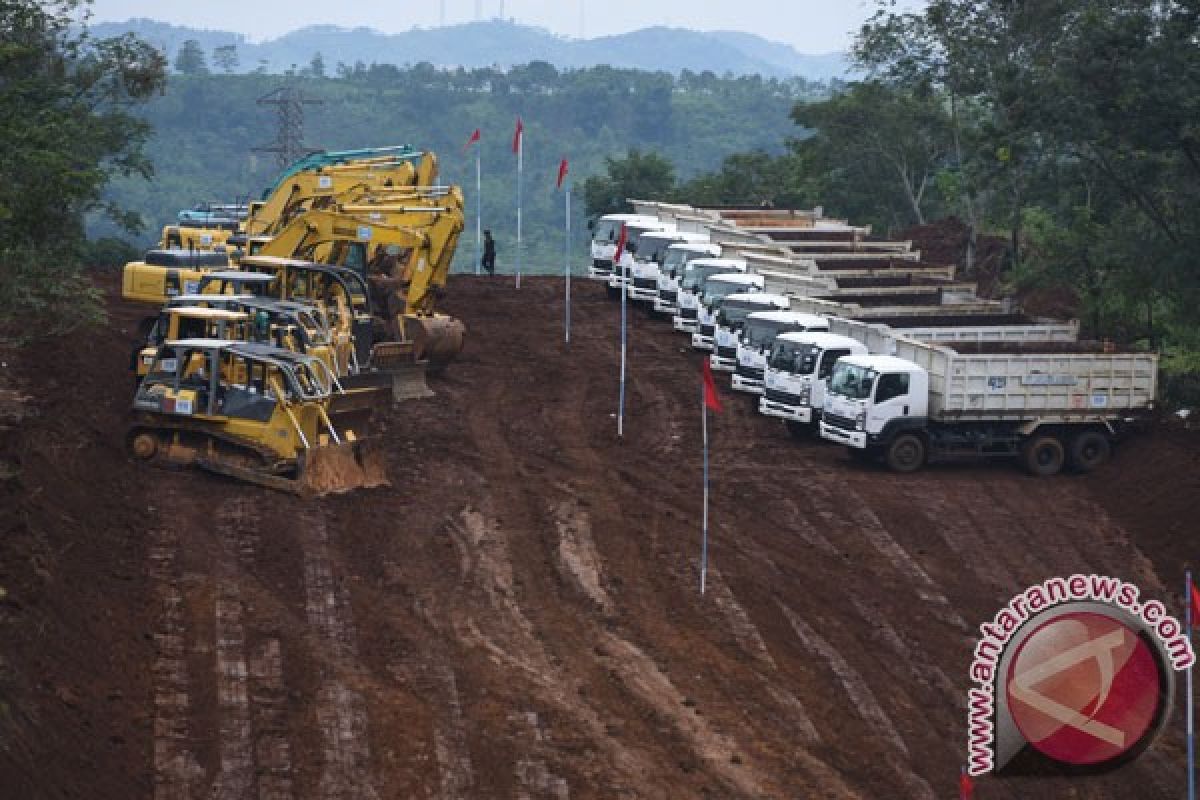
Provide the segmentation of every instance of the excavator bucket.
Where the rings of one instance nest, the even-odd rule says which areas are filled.
[[[414,355],[416,359],[428,361],[430,372],[439,373],[463,350],[465,328],[459,320],[446,316],[405,316],[404,321],[406,338],[414,344]]]
[[[426,383],[426,374],[427,362],[417,358],[414,342],[407,341],[377,343],[372,350],[371,364],[383,376],[383,380],[390,384],[393,402],[399,402],[404,400],[425,398],[435,396]]]
[[[356,440],[310,448],[300,455],[294,490],[298,493],[307,496],[319,496],[342,493],[364,488],[386,487],[390,485],[386,475],[386,461],[382,449],[372,440]]]

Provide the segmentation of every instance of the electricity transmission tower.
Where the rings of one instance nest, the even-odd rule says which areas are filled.
[[[303,91],[294,86],[286,84],[257,99],[258,106],[273,106],[276,110],[276,139],[270,144],[253,148],[254,152],[274,153],[278,165],[282,169],[307,153],[308,149],[304,144],[304,106],[322,104],[320,100],[306,96]]]

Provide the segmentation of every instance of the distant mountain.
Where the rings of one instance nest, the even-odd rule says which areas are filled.
[[[239,59],[238,72],[249,72],[261,67],[274,73],[308,65],[316,53],[320,53],[330,73],[339,62],[352,65],[358,62],[402,65],[428,62],[441,67],[504,67],[541,60],[562,68],[609,64],[614,66],[677,73],[683,70],[783,78],[797,76],[816,81],[845,76],[848,64],[844,53],[802,54],[790,46],[747,33],[731,32],[701,32],[678,28],[652,27],[619,35],[584,40],[563,38],[543,29],[501,20],[493,20],[389,34],[366,28],[349,29],[325,25],[305,27],[272,40],[250,43],[242,33],[186,28],[150,19],[134,19],[121,23],[99,23],[92,26],[93,35],[103,37],[132,32],[161,48],[173,60],[183,42],[194,38],[207,53],[220,46],[236,45]]]

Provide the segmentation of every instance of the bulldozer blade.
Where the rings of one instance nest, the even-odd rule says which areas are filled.
[[[463,349],[465,328],[462,322],[454,318],[446,316],[418,316],[413,315],[403,317],[405,338],[414,343],[414,355],[417,360],[429,361],[429,372],[440,373]]]
[[[426,398],[435,396],[433,391],[429,388],[426,379],[427,362],[420,361],[404,365],[398,365],[390,368],[387,372],[391,379],[392,396],[393,402],[399,402],[405,400]]]
[[[364,387],[381,388],[385,394],[390,394],[391,403],[397,403],[405,400],[426,398],[435,396],[433,391],[429,389],[426,380],[426,361],[414,361],[410,351],[406,357],[386,359],[386,366],[376,365],[374,369],[341,379],[342,385],[348,389]]]
[[[298,461],[298,473],[295,482],[298,493],[307,496],[319,496],[353,491],[357,489],[391,486],[386,475],[386,463],[383,452],[372,440],[358,440],[311,448],[302,453]]]

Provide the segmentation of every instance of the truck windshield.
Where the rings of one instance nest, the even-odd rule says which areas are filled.
[[[641,226],[637,226],[627,225],[626,229],[627,233],[625,249],[631,254],[635,254],[639,253],[642,235],[658,229]]]
[[[726,269],[718,266],[695,266],[689,265],[686,270],[682,283],[682,288],[686,290],[696,291],[701,289],[707,278],[712,275],[721,272],[726,271]]]
[[[829,386],[831,392],[852,399],[865,399],[870,397],[877,373],[874,369],[843,363],[837,363],[834,367]]]
[[[762,349],[770,347],[780,333],[786,329],[793,329],[789,323],[757,319],[750,319],[743,328],[742,342],[753,349]]]
[[[769,366],[775,369],[799,375],[809,375],[813,373],[821,353],[821,349],[817,345],[798,343],[787,341],[775,341],[768,362]]]
[[[717,317],[717,321],[720,326],[730,329],[740,330],[751,313],[764,310],[764,305],[742,300],[737,301],[728,301],[722,304],[721,309]]]
[[[702,298],[703,303],[715,309],[719,307],[723,298],[731,294],[751,290],[746,284],[711,280],[705,282],[704,290]]]
[[[689,256],[695,255],[683,249],[668,249],[662,263],[662,270],[667,273],[673,276],[677,274],[679,270],[687,261]]]
[[[675,243],[672,239],[654,237],[649,239],[645,239],[638,253],[638,260],[649,262],[663,263],[664,256],[669,246]]]
[[[601,219],[594,230],[593,240],[597,242],[605,242],[614,243],[619,236],[620,228],[624,223],[618,220],[607,220]]]

